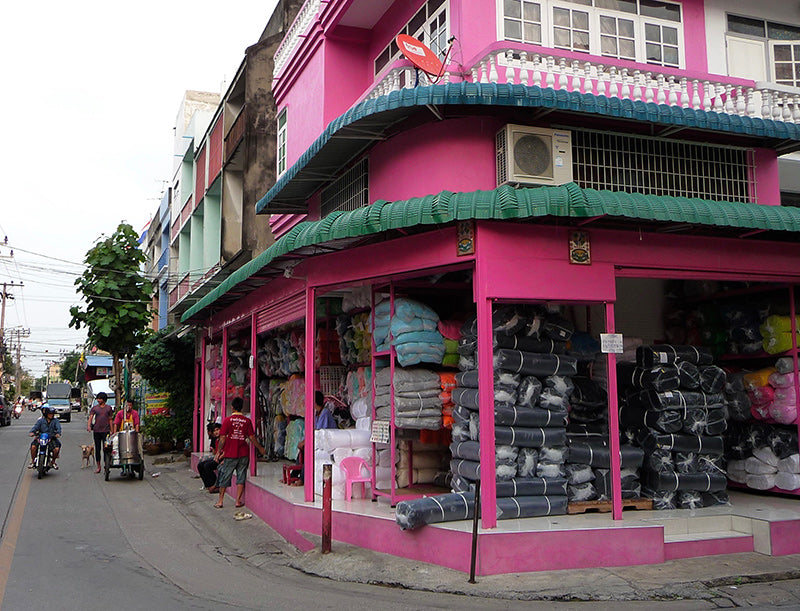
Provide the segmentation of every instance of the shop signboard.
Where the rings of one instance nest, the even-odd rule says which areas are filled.
[[[152,394],[147,394],[145,398],[145,411],[146,415],[165,414],[169,414],[169,409],[166,403],[170,393],[154,393]]]

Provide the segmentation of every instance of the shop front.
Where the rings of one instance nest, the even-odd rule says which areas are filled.
[[[249,508],[302,550],[321,532],[321,464],[334,463],[334,540],[467,571],[475,484],[481,480],[478,574],[662,562],[671,558],[751,551],[780,554],[800,552],[800,524],[797,413],[796,285],[800,282],[799,214],[794,209],[593,191],[570,186],[455,194],[380,204],[299,225],[188,312],[183,319],[203,328],[199,422],[222,415],[233,396],[243,397],[274,462],[259,462],[246,497]],[[372,481],[365,499],[344,499],[344,474],[337,466],[350,455],[365,459]],[[336,430],[314,431],[314,390],[323,390],[339,424]],[[303,461],[306,479],[302,488],[280,483],[282,465]],[[417,499],[443,499],[442,518],[426,513]],[[446,509],[457,494],[464,501],[465,515]]]

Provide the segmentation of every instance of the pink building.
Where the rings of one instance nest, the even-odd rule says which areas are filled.
[[[800,55],[794,56],[800,27],[785,4],[684,0],[472,0],[386,1],[307,0],[275,54],[273,92],[277,107],[277,181],[255,206],[269,221],[277,241],[191,307],[181,319],[201,329],[195,449],[203,450],[202,423],[235,395],[249,399],[251,414],[277,455],[295,460],[298,440],[305,437],[306,480],[302,491],[274,483],[278,476],[261,463],[247,494],[247,505],[301,549],[311,545],[304,532],[319,533],[318,466],[354,453],[372,463],[369,500],[335,500],[334,539],[465,570],[469,562],[470,525],[463,519],[403,530],[397,525],[416,499],[458,491],[467,504],[479,479],[481,520],[479,574],[660,562],[670,558],[749,551],[799,553],[798,385],[796,298],[800,252],[792,154],[800,148]],[[348,435],[314,433],[313,395],[316,388],[338,397],[353,420]],[[436,76],[417,70],[397,49],[397,34],[413,35],[445,61]],[[413,415],[404,383],[420,403]]]

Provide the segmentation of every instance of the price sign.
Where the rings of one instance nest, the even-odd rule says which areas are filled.
[[[611,334],[605,333],[607,334],[600,334],[601,349],[602,353],[606,353],[623,354],[623,335],[616,333]]]
[[[370,441],[374,443],[390,443],[390,422],[387,420],[376,420],[372,422]]]

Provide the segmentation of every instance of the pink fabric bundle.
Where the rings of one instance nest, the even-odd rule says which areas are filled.
[[[451,320],[444,321],[440,319],[437,325],[438,330],[444,338],[456,340],[460,339],[461,335],[461,331],[460,330],[463,325],[463,321]]]
[[[787,373],[783,374],[776,372],[769,375],[769,383],[772,387],[777,388],[781,388],[794,387],[794,373]]]
[[[769,417],[781,424],[793,424],[797,419],[797,409],[795,404],[789,404],[779,403],[776,401],[771,404],[768,409]]]

